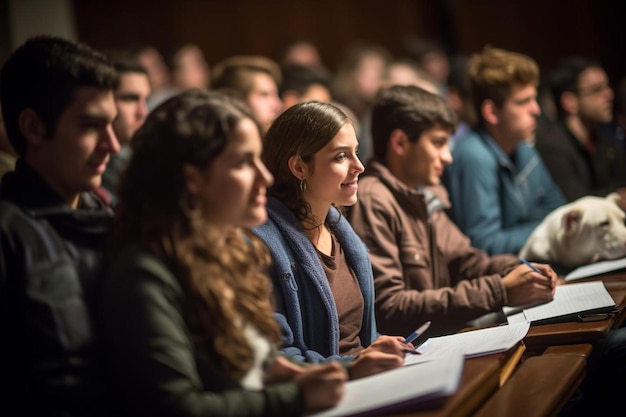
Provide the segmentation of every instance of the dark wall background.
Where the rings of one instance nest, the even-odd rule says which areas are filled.
[[[624,49],[626,17],[626,2],[613,0],[575,0],[561,1],[539,0],[199,0],[91,0],[87,1],[75,0],[74,4],[79,38],[95,47],[104,48],[152,44],[165,51],[184,42],[196,42],[204,51],[210,64],[233,54],[252,53],[276,57],[279,51],[289,40],[306,37],[317,44],[327,65],[333,70],[346,46],[357,39],[379,43],[398,56],[401,52],[404,38],[411,35],[440,39],[446,43],[450,53],[473,53],[487,44],[525,53],[536,59],[542,68],[550,67],[561,57],[572,54],[584,54],[600,59],[613,80],[626,73],[626,56]]]

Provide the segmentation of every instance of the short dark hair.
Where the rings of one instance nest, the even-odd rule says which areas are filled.
[[[106,55],[118,74],[131,73],[140,73],[147,76],[148,74],[146,69],[141,64],[138,57],[135,53],[125,50],[116,49],[114,50],[107,50]]]
[[[393,130],[400,129],[405,132],[411,141],[417,141],[424,131],[436,126],[440,126],[452,132],[456,131],[457,121],[457,116],[443,97],[429,92],[419,87],[410,85],[406,86],[395,85],[380,90],[375,100],[371,115],[371,126],[374,154],[377,158],[382,159],[386,157],[389,138]]]
[[[300,96],[304,95],[312,85],[320,85],[326,88],[330,91],[330,81],[331,77],[328,71],[322,68],[306,66],[295,64],[290,64],[282,67],[282,82],[279,88],[279,93],[281,97],[288,91],[294,91]]]
[[[578,85],[580,74],[588,69],[597,67],[602,68],[599,62],[591,58],[580,56],[572,56],[563,59],[551,70],[545,78],[545,83],[552,97],[559,116],[563,115],[564,111],[561,104],[561,95],[566,92],[578,93]]]
[[[46,125],[46,135],[52,135],[60,116],[71,103],[76,89],[85,86],[96,87],[105,90],[115,90],[118,78],[116,71],[103,54],[84,44],[48,35],[41,35],[29,39],[13,53],[5,63],[0,73],[0,97],[6,130],[12,145],[20,155],[24,155],[26,150],[25,140],[18,126],[18,117],[25,108],[32,108]]]

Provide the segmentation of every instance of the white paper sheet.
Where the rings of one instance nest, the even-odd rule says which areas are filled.
[[[555,319],[562,316],[570,316],[573,314],[605,309],[609,310],[616,305],[602,281],[591,281],[557,286],[553,301],[533,307],[523,309],[523,315],[526,321],[532,322],[549,319]],[[521,320],[518,314],[508,317],[509,325]]]
[[[526,336],[530,325],[526,321],[515,324],[504,325],[465,332],[444,336],[429,338],[418,348],[419,355],[408,353],[405,357],[405,365],[410,365],[427,361],[439,358],[443,358],[456,355],[463,355],[468,358],[486,355],[494,353],[507,351]]]
[[[458,388],[465,359],[460,355],[455,355],[442,360],[437,360],[413,366],[406,366],[364,378],[347,382],[345,393],[338,405],[328,410],[310,415],[316,417],[359,416],[364,415],[378,415],[383,411],[388,412],[399,408],[411,406],[416,407],[421,403],[453,394]]]
[[[565,281],[570,281],[599,275],[615,271],[626,269],[626,258],[621,258],[621,259],[606,261],[602,261],[579,267],[565,276]]]

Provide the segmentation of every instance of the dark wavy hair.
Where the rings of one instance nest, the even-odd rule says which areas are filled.
[[[185,317],[195,343],[206,346],[221,358],[224,369],[234,377],[240,377],[253,365],[253,352],[243,332],[241,323],[251,323],[263,334],[278,345],[280,336],[270,300],[271,292],[267,278],[262,273],[270,262],[269,252],[260,240],[236,226],[224,234],[223,227],[218,230],[205,220],[194,198],[188,193],[185,185],[184,166],[189,164],[205,170],[224,150],[240,121],[247,118],[255,120],[244,106],[236,100],[223,94],[201,90],[189,90],[170,99],[151,112],[145,123],[138,131],[132,140],[132,156],[119,187],[120,202],[117,208],[117,221],[112,242],[118,247],[130,241],[138,243],[162,259],[176,276],[188,298]]]
[[[300,182],[289,169],[288,163],[289,157],[296,156],[306,163],[310,163],[314,155],[331,141],[345,124],[351,122],[347,115],[333,104],[314,101],[309,101],[293,105],[276,118],[265,135],[264,141],[263,160],[275,179],[274,185],[268,190],[268,194],[280,200],[293,211],[300,222],[310,221],[313,228],[319,226],[316,219],[311,219],[311,209],[307,202],[302,199],[300,188]]]

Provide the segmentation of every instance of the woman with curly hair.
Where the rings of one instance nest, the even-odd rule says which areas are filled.
[[[304,368],[276,354],[280,336],[279,329],[273,317],[269,282],[263,272],[270,259],[264,244],[243,228],[257,226],[266,220],[266,189],[274,180],[261,161],[262,145],[259,126],[240,103],[221,94],[198,90],[190,90],[168,100],[153,111],[132,141],[132,157],[119,187],[120,198],[113,238],[114,255],[102,293],[101,307],[105,344],[112,375],[121,392],[123,408],[130,414],[160,416],[225,416],[298,415],[334,405],[342,395],[346,371],[336,363]]]

